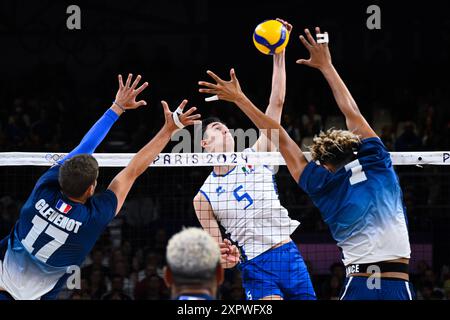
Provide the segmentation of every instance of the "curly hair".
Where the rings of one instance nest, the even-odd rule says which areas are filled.
[[[354,153],[357,149],[361,142],[360,137],[352,132],[347,130],[340,130],[330,129],[325,132],[321,132],[313,138],[313,143],[309,148],[311,152],[312,158],[314,161],[318,161],[322,164],[330,164],[334,166],[338,166],[350,158],[352,158]]]

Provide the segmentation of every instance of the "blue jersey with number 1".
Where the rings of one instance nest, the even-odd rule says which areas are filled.
[[[356,263],[371,263],[410,257],[410,248],[405,209],[403,205],[402,193],[397,175],[394,171],[390,155],[383,143],[378,137],[363,139],[356,156],[356,159],[333,174],[323,167],[311,162],[306,166],[300,178],[299,185],[310,197],[321,213],[324,220],[328,225],[332,234],[338,245],[343,250],[343,261],[345,265]]]
[[[19,218],[10,236],[8,246],[4,257],[0,257],[3,273],[0,269],[0,286],[7,290],[16,299],[38,299],[46,295],[55,296],[59,290],[70,266],[80,266],[109,222],[114,218],[117,205],[117,199],[114,193],[108,190],[92,197],[84,204],[72,202],[61,193],[58,181],[59,165],[49,169],[38,181],[31,194],[22,208]]]

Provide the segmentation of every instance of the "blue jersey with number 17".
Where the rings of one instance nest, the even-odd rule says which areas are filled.
[[[342,249],[344,265],[356,263],[371,263],[410,257],[410,248],[405,209],[403,205],[403,197],[398,178],[393,168],[389,152],[378,137],[363,139],[356,156],[356,159],[334,173],[330,172],[323,167],[311,162],[306,166],[300,178],[299,185],[310,197],[321,213],[339,247]]]
[[[38,299],[44,297],[54,298],[60,289],[63,281],[68,275],[68,267],[80,266],[109,222],[114,218],[117,205],[117,199],[114,193],[108,190],[92,197],[84,204],[72,202],[61,193],[58,181],[59,165],[51,168],[41,176],[31,194],[22,208],[19,218],[9,238],[7,250],[4,257],[0,259],[0,286],[5,289],[16,299]]]

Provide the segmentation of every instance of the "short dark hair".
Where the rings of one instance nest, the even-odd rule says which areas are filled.
[[[201,126],[202,132],[201,130],[202,135],[202,139],[203,139],[205,131],[206,131],[208,125],[215,122],[218,122],[223,124],[226,125],[222,120],[217,117],[209,117],[202,120]]]
[[[67,196],[75,198],[80,198],[93,183],[94,183],[98,176],[98,171],[99,169],[97,160],[92,155],[86,154],[82,154],[73,157],[65,161],[61,167],[59,173],[59,182],[62,192]]]

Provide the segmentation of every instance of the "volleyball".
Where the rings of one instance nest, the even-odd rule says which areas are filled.
[[[255,46],[258,50],[264,54],[269,55],[273,55],[282,52],[287,45],[289,40],[289,33],[286,27],[280,22],[276,20],[268,20],[259,24],[255,29],[253,36],[253,41]]]

